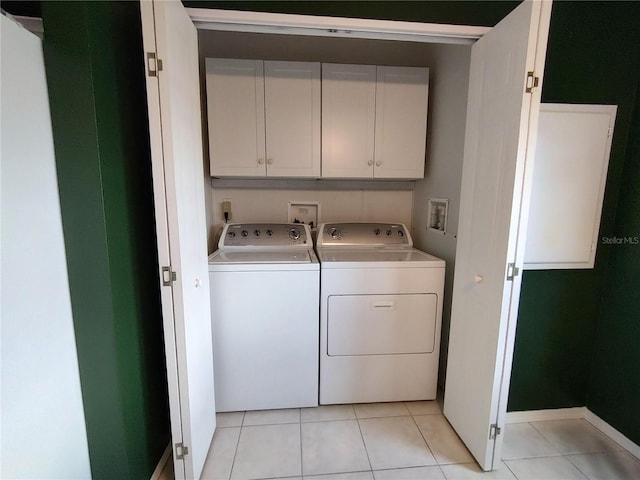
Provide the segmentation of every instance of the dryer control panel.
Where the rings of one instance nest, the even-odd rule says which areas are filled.
[[[317,247],[378,247],[412,247],[413,243],[410,235],[405,225],[401,224],[383,223],[325,223],[320,226],[318,236]]]
[[[299,248],[307,249],[312,247],[311,233],[308,225],[302,224],[253,223],[249,224],[234,223],[225,225],[218,244],[218,249],[225,250],[240,248],[245,249],[259,249],[278,248],[282,249]]]

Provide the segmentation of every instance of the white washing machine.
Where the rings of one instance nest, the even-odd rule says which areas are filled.
[[[220,412],[317,406],[318,402],[319,266],[308,225],[297,224],[256,224],[227,224],[223,229],[217,250],[209,257],[216,410]]]
[[[332,223],[321,225],[318,230],[317,249],[321,270],[320,323],[320,404],[328,404],[428,400],[436,397],[445,265],[443,260],[413,248],[411,236],[404,225],[375,223]]]

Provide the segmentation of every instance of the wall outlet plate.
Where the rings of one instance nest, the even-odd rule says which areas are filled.
[[[308,225],[313,229],[317,228],[320,218],[320,202],[300,201],[290,201],[288,204],[288,223],[303,223]]]

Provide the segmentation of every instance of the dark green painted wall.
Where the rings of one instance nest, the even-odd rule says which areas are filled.
[[[603,294],[617,277],[617,271],[611,271],[612,255],[617,248],[602,243],[598,245],[595,270],[529,271],[524,273],[508,410],[523,410],[590,405],[590,393],[596,386],[591,371],[595,352],[599,350],[607,329],[601,328],[609,315],[610,304],[603,302]],[[553,8],[542,98],[544,102],[610,104],[617,104],[618,108],[603,209],[600,236],[611,236],[617,231],[616,218],[621,204],[618,200],[619,194],[633,177],[631,172],[622,173],[628,158],[626,154],[630,128],[638,122],[632,115],[640,69],[640,30],[637,26],[640,15],[640,4],[635,2],[555,2]],[[599,355],[597,364],[606,365],[610,376],[621,367],[612,359],[609,363],[605,355]],[[640,405],[640,399],[637,395],[628,397],[628,401]],[[636,413],[628,409],[626,415],[630,418]],[[623,431],[623,423],[612,424]],[[640,362],[640,357],[636,356],[636,367]]]
[[[227,1],[183,0],[183,4],[188,7],[226,9],[248,11],[256,11],[327,16],[348,17],[420,22],[486,26],[494,26],[521,2],[520,0],[486,1],[461,0],[451,1],[404,1],[400,0],[384,1],[362,1],[338,0],[306,1],[302,0],[288,1]]]
[[[620,196],[617,203],[615,228],[607,234],[623,243],[611,245],[610,259],[605,278],[604,290],[598,327],[587,401],[588,408],[640,446],[640,416],[637,411],[640,404],[640,81],[637,81],[635,106],[625,164],[622,175],[623,179]]]
[[[46,31],[44,45],[71,295],[92,475],[94,479],[149,479],[170,439],[159,290],[158,284],[148,127],[142,53],[139,5],[134,2],[43,2],[43,17]]]

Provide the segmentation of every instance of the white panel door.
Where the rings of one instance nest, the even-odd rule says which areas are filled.
[[[264,105],[264,77],[262,60],[249,60],[206,58],[206,77],[210,170],[211,176],[266,176]]]
[[[484,470],[490,470],[499,463],[503,434],[491,439],[491,424],[504,427],[520,289],[521,275],[508,280],[510,262],[522,269],[541,85],[528,94],[525,90],[528,70],[540,77],[543,71],[551,6],[551,2],[526,1],[472,46],[459,228],[457,244],[447,372],[445,389],[444,414]]]
[[[375,139],[374,178],[424,178],[428,98],[428,86],[429,72],[428,68],[377,66],[377,73]]]
[[[199,478],[209,449],[215,428],[214,382],[205,217],[204,180],[201,128],[199,71],[196,29],[180,2],[143,2],[141,6],[145,59],[148,52],[156,52],[164,67],[155,76],[149,73],[149,60],[146,65],[152,161],[162,301],[175,475],[176,479]],[[170,276],[162,272],[162,266],[170,266],[176,273],[176,280],[167,287],[162,284]],[[176,448],[180,443],[189,449]]]
[[[376,67],[372,65],[326,64],[322,65],[322,176],[326,178],[371,178],[373,173],[375,117]]]
[[[320,177],[320,116],[321,112],[320,63],[265,61],[265,108],[266,130],[267,175],[271,177]]]
[[[525,262],[525,269],[570,269],[594,267],[600,220],[617,106],[608,105],[542,104],[532,190]]]

